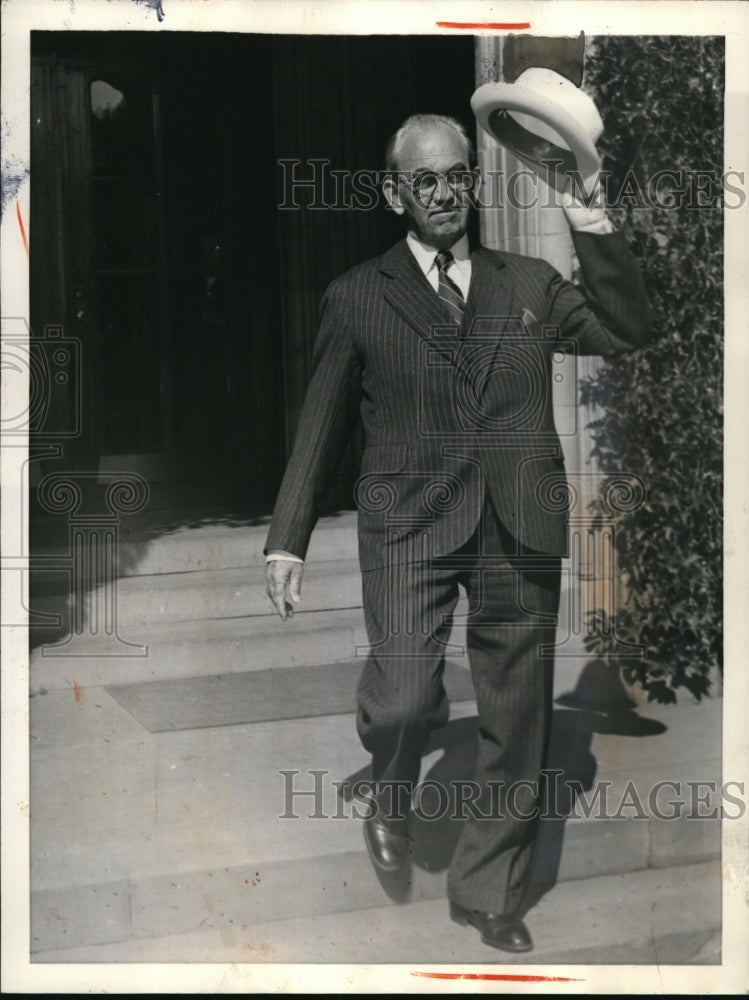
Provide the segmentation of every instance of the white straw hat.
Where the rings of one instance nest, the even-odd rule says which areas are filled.
[[[564,189],[569,171],[578,171],[590,193],[602,164],[594,144],[603,131],[603,122],[592,99],[565,77],[549,69],[531,66],[512,83],[487,83],[478,88],[471,99],[472,110],[483,129],[557,188]]]

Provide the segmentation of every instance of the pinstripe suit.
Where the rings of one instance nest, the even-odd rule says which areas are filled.
[[[585,296],[544,261],[479,248],[471,254],[472,276],[462,326],[454,326],[404,241],[332,282],[325,295],[311,378],[293,453],[278,497],[266,549],[282,549],[304,557],[319,508],[358,414],[362,418],[366,444],[356,493],[365,615],[372,650],[359,686],[358,731],[373,756],[374,779],[417,781],[420,755],[433,728],[446,722],[448,708],[441,679],[445,641],[460,582],[469,594],[468,646],[480,718],[480,741],[477,779],[486,804],[490,782],[538,778],[547,743],[552,671],[537,657],[538,644],[552,641],[559,589],[559,559],[566,551],[566,510],[559,498],[564,477],[563,458],[552,415],[552,354],[559,350],[590,354],[613,354],[642,344],[649,335],[647,303],[639,270],[621,235],[572,234],[587,286]],[[526,878],[535,827],[519,820],[477,820],[466,823],[449,875],[449,894],[457,903],[501,913],[515,909]]]

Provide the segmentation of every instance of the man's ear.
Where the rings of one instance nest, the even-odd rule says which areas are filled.
[[[401,201],[397,179],[390,175],[383,180],[382,190],[389,207],[398,215],[402,215],[405,210]]]

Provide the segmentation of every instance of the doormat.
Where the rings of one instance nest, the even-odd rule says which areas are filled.
[[[356,712],[356,688],[364,660],[313,666],[280,668],[235,674],[182,678],[107,686],[106,691],[141,724],[152,733],[209,728],[331,715],[350,714]],[[445,689],[451,702],[473,700],[474,694],[470,671],[448,661],[444,676]]]

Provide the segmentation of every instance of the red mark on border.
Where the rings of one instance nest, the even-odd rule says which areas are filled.
[[[487,981],[526,982],[580,982],[586,980],[566,977],[553,977],[537,975],[497,974],[462,973],[449,973],[412,971],[411,975],[435,979],[452,980]]]
[[[651,939],[655,957],[657,970],[661,985],[661,989],[663,986],[662,976],[661,976],[657,950],[656,945],[653,928],[651,923]]]
[[[16,208],[17,218],[24,247],[27,257],[29,254],[29,247],[20,207],[20,203],[16,202]]]
[[[517,30],[530,29],[530,22],[506,23],[502,22],[498,23],[486,22],[460,22],[438,21],[435,26],[446,28],[474,30],[479,29],[506,30]]]

